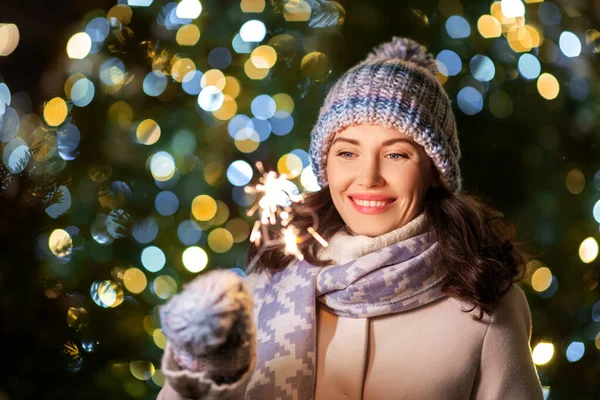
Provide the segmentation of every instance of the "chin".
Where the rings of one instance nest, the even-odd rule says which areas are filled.
[[[358,227],[354,227],[350,225],[348,225],[353,234],[358,235],[363,235],[365,236],[374,237],[382,235],[391,231],[395,228],[390,228],[388,229],[384,228],[376,229],[365,229],[363,226],[362,228]]]

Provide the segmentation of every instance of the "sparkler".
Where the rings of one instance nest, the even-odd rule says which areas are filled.
[[[265,172],[260,160],[255,164],[262,176],[256,186],[249,185],[244,188],[246,193],[258,195],[258,201],[246,212],[247,216],[253,216],[258,210],[259,218],[254,225],[249,240],[260,248],[245,270],[248,274],[252,272],[261,256],[268,249],[282,247],[285,254],[292,254],[299,260],[303,260],[304,258],[297,245],[312,237],[325,247],[329,244],[317,233],[318,225],[318,217],[314,211],[308,210],[312,215],[313,225],[307,228],[307,233],[301,235],[299,229],[291,223],[294,216],[292,203],[301,203],[305,198],[304,194],[298,194],[295,186],[287,177],[285,173],[279,175],[273,171]],[[268,226],[278,224],[282,225],[279,236],[274,238],[270,238]]]

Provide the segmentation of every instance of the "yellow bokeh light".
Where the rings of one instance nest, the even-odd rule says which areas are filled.
[[[16,48],[19,42],[20,38],[20,34],[17,25],[10,23],[12,24],[0,24],[0,56],[7,56],[11,54]]]
[[[159,139],[161,135],[161,131],[160,127],[154,120],[150,119],[146,119],[139,124],[136,130],[136,137],[139,143],[147,145],[151,145],[156,143]]]
[[[231,233],[227,229],[223,228],[216,228],[210,232],[207,239],[209,247],[216,253],[222,253],[226,252],[230,250],[233,244],[233,237]]]
[[[524,27],[512,26],[508,31],[507,36],[507,40],[511,48],[516,52],[526,52],[530,51],[533,47],[534,39],[528,29]]]
[[[67,53],[70,59],[82,59],[86,57],[89,53],[91,49],[92,43],[91,37],[85,32],[79,32],[72,36],[69,40],[67,44]]]
[[[554,347],[552,343],[540,342],[535,346],[533,350],[532,355],[533,360],[536,365],[543,365],[548,363],[552,358],[554,354]]]
[[[226,76],[226,82],[224,90],[223,88],[223,93],[225,96],[229,96],[234,99],[237,98],[241,90],[240,83],[235,77],[231,76]]]
[[[269,72],[269,68],[257,68],[253,63],[251,58],[250,58],[245,62],[244,67],[244,71],[249,78],[255,80],[259,80],[263,79],[267,76]]]
[[[255,67],[260,69],[269,68],[273,67],[277,60],[277,54],[274,48],[268,45],[262,45],[253,50],[251,54],[250,58]]]
[[[203,89],[209,86],[214,86],[221,91],[225,88],[226,83],[226,79],[224,73],[217,69],[212,69],[207,71],[202,77],[200,84]]]
[[[217,209],[217,203],[211,196],[207,195],[198,195],[192,202],[192,213],[195,218],[200,221],[207,221],[213,218],[216,213]]]
[[[88,311],[81,307],[69,307],[67,314],[67,322],[68,326],[76,331],[79,331],[87,326],[89,322],[89,316]]]
[[[181,46],[193,46],[199,41],[201,34],[199,29],[197,25],[192,24],[188,24],[180,27],[177,32],[176,39],[177,43]]]
[[[132,121],[133,115],[133,110],[131,106],[124,101],[120,100],[111,105],[108,111],[109,120],[124,129],[129,129]]]
[[[237,109],[237,103],[235,99],[230,96],[226,95],[222,106],[217,110],[213,111],[213,116],[218,119],[224,121],[228,120],[232,118],[236,115]]]
[[[531,284],[534,290],[538,292],[542,292],[549,288],[552,282],[552,274],[549,268],[545,267],[539,267],[532,275],[531,280]]]
[[[118,28],[121,24],[130,24],[133,13],[132,10],[128,5],[123,4],[119,4],[112,7],[107,14],[106,18],[111,25]]]
[[[576,195],[582,193],[585,187],[585,176],[579,169],[575,168],[569,171],[566,176],[565,181],[566,186],[568,191],[572,194]]]
[[[177,289],[177,285],[175,281],[171,276],[166,275],[162,275],[153,280],[152,287],[155,294],[160,298],[165,300],[172,296],[172,295],[176,293]]]
[[[145,315],[143,319],[143,325],[144,329],[148,335],[152,336],[154,331],[156,328],[156,327],[152,321],[152,319],[149,315]]]
[[[436,77],[441,84],[445,84],[448,80],[450,78],[446,75],[445,75],[439,71],[436,72]]]
[[[299,157],[294,154],[285,154],[278,160],[277,167],[279,174],[286,174],[287,179],[293,179],[300,175],[302,171],[302,161]]]
[[[523,27],[528,31],[532,41],[532,47],[535,48],[539,47],[542,43],[543,41],[543,36],[540,32],[538,28],[532,25],[527,24]]]
[[[495,38],[501,36],[502,32],[502,27],[500,23],[497,19],[490,15],[482,15],[479,19],[477,23],[478,30],[480,34],[483,38]]]
[[[283,13],[285,19],[289,22],[302,22],[306,21],[310,18],[311,12],[311,7],[309,3],[304,0],[290,0],[285,3]]]
[[[309,53],[304,56],[301,62],[301,70],[303,74],[309,77],[315,81],[321,81],[325,80],[330,73],[331,69],[328,56],[322,52],[314,51]]]
[[[72,240],[68,232],[62,229],[56,229],[50,234],[48,242],[49,248],[54,255],[58,257],[65,257],[71,254],[73,245]]]
[[[294,101],[291,96],[290,96],[286,93],[279,93],[275,95],[274,94],[273,98],[276,104],[276,109],[279,111],[285,111],[289,113],[290,114],[292,114],[295,106]]]
[[[598,350],[600,350],[600,332],[596,335],[595,340],[595,345]]]
[[[241,218],[233,218],[226,222],[225,229],[232,233],[234,243],[241,243],[247,239],[249,235],[250,231],[249,226],[247,222]]]
[[[243,128],[238,131],[235,135],[234,144],[236,148],[240,151],[244,153],[250,153],[256,150],[259,146],[260,142],[260,138],[257,132],[250,128]]]
[[[123,278],[124,285],[131,293],[138,294],[142,292],[146,288],[147,284],[147,280],[145,275],[140,269],[136,268],[130,268],[125,271]]]
[[[188,58],[182,58],[174,62],[171,68],[171,74],[174,80],[178,82],[182,82],[184,77],[188,72],[196,70],[196,66],[192,60]]]
[[[548,73],[542,73],[539,77],[537,81],[537,88],[541,96],[548,100],[555,99],[558,95],[560,90],[560,86],[558,80],[552,75]]]
[[[157,386],[162,387],[164,386],[164,380],[165,382],[164,375],[160,369],[157,369],[151,379]]]
[[[155,371],[155,367],[151,362],[147,361],[132,361],[130,364],[130,370],[132,375],[136,378],[140,380],[145,380],[149,379],[154,375]]]
[[[154,342],[155,343],[157,347],[164,350],[166,345],[166,337],[162,331],[161,329],[155,329],[152,334]]]
[[[241,0],[240,7],[243,13],[262,13],[265,7],[265,0]]]
[[[44,119],[48,125],[53,126],[57,126],[63,123],[67,116],[68,112],[68,108],[66,102],[62,98],[56,97],[46,103],[43,111]]]
[[[201,248],[197,246],[190,246],[183,252],[182,257],[183,264],[186,269],[191,272],[194,273],[200,272],[206,268],[208,261],[208,256],[206,252]]]
[[[592,237],[588,237],[580,243],[579,252],[579,256],[582,262],[586,263],[590,263],[596,259],[598,255],[598,250],[599,250],[597,241]]]
[[[220,200],[217,200],[217,211],[214,216],[209,222],[216,226],[221,225],[225,223],[229,217],[230,214],[229,209],[226,203]]]
[[[29,139],[31,147],[36,149],[32,156],[35,160],[39,162],[43,162],[48,160],[54,155],[56,148],[57,143],[57,139],[56,135],[50,133],[41,127],[37,127],[31,134]]]
[[[117,283],[113,281],[105,280],[100,283],[97,288],[97,295],[99,299],[105,306],[109,307],[114,308],[120,305],[123,301],[124,297],[122,288]]]

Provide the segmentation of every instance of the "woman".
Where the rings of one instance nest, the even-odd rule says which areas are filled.
[[[330,243],[326,248],[311,240],[298,244],[305,260],[300,262],[278,250],[264,252],[257,270],[246,279],[252,295],[233,273],[215,270],[195,280],[161,310],[163,329],[169,339],[162,364],[166,382],[159,398],[272,399],[543,399],[540,382],[531,358],[531,317],[525,294],[515,283],[523,278],[526,255],[517,248],[512,231],[503,223],[502,214],[461,192],[460,149],[450,100],[436,77],[436,63],[424,47],[409,39],[396,38],[376,48],[365,60],[345,73],[329,92],[311,136],[310,155],[313,169],[322,189],[309,195],[296,209],[292,223],[302,230],[312,225],[311,210],[319,216],[319,233]],[[248,261],[258,250],[251,246]]]

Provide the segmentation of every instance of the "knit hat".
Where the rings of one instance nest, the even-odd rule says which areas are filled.
[[[367,58],[346,72],[330,90],[320,111],[317,122],[312,131],[309,152],[313,170],[321,187],[327,186],[326,167],[327,155],[334,137],[339,132],[352,125],[369,124],[395,128],[412,137],[414,141],[422,146],[438,170],[442,183],[450,190],[457,193],[461,191],[461,176],[459,162],[461,156],[455,120],[450,100],[442,85],[436,77],[437,69],[434,57],[425,47],[408,38],[393,37],[391,42],[385,43],[373,49]]]

